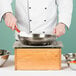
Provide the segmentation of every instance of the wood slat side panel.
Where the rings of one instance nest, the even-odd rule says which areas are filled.
[[[61,69],[61,49],[15,49],[15,68],[18,70],[54,70]]]

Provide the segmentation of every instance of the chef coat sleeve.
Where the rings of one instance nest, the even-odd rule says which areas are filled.
[[[0,22],[3,16],[6,12],[12,12],[12,7],[11,6],[12,0],[0,0]]]
[[[59,14],[58,13],[59,21],[60,22],[66,24],[66,25],[69,29],[71,22],[72,15],[73,7],[73,0],[56,0],[58,6],[58,10]]]

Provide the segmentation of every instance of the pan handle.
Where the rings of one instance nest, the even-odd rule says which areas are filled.
[[[15,24],[15,29],[19,34],[20,32],[20,31]]]

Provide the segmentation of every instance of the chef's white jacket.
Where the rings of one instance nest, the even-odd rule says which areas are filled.
[[[71,25],[71,21],[73,6],[73,0],[16,0],[15,15],[17,19],[17,23],[18,27],[20,30],[21,31],[23,31],[27,33],[36,33],[40,34],[43,33],[47,34],[51,34],[54,28],[57,24],[57,19],[58,17],[58,22],[60,22],[66,24],[66,25],[69,29],[70,23]],[[0,22],[1,20],[3,15],[7,12],[12,12],[12,10],[11,6],[12,0],[0,0]],[[17,34],[18,34],[16,31],[16,40],[17,38]],[[57,9],[58,7],[58,11],[57,13]]]

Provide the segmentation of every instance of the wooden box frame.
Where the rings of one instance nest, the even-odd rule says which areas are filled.
[[[60,70],[61,68],[61,48],[15,48],[15,70]]]

